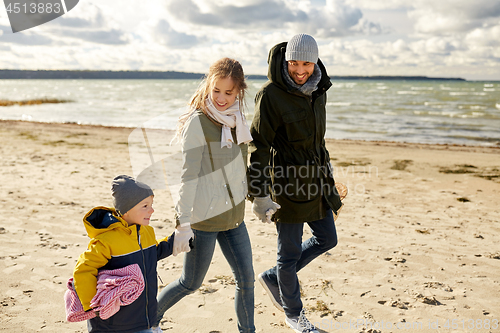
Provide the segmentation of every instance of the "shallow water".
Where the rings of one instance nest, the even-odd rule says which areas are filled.
[[[492,146],[500,145],[500,82],[492,82],[373,80],[332,80],[333,86],[328,92],[327,115],[327,137],[341,139],[380,140],[404,142],[460,144]],[[149,120],[162,115],[163,122],[149,125],[156,128],[174,129],[178,116],[183,112],[190,97],[199,84],[199,80],[0,80],[0,99],[19,100],[42,98],[70,99],[71,103],[0,107],[0,118],[44,122],[66,122],[112,126],[136,127]],[[252,119],[255,94],[265,81],[261,80],[250,80],[246,99],[248,122]]]

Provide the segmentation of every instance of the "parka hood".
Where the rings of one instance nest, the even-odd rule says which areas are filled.
[[[106,207],[96,207],[92,209],[84,216],[83,221],[89,237],[93,238],[102,233],[116,228],[128,228],[128,223],[120,217],[118,215],[115,209]]]
[[[267,76],[270,81],[281,88],[287,91],[294,90],[287,85],[283,78],[282,73],[283,64],[284,64],[287,42],[283,42],[278,44],[271,48],[268,57],[268,72]],[[322,93],[329,89],[332,84],[324,66],[319,58],[317,63],[321,71],[322,76],[320,81],[318,84],[318,91]]]
[[[281,73],[283,65],[283,62],[285,58],[285,54],[287,42],[283,42],[276,45],[270,49],[268,57],[268,74],[267,76],[270,81],[279,86],[283,88],[287,88],[282,77]]]

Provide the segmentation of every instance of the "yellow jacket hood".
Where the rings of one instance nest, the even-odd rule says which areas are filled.
[[[84,216],[83,220],[87,233],[90,238],[94,238],[98,235],[109,230],[117,228],[124,228],[130,231],[128,223],[122,218],[118,214],[114,208],[110,208],[101,206],[92,209]]]

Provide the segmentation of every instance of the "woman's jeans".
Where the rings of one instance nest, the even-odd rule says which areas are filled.
[[[312,232],[313,236],[307,240],[302,242],[303,229],[304,223],[289,224],[285,223],[276,223],[278,235],[278,246],[277,265],[263,273],[275,286],[279,286],[280,294],[284,310],[287,317],[292,317],[299,316],[302,309],[302,303],[300,297],[300,288],[297,273],[314,259],[325,252],[337,245],[337,236],[335,224],[331,210],[328,210],[326,218],[312,222],[307,222]]]
[[[216,239],[234,275],[236,285],[235,304],[239,332],[255,332],[254,319],[254,275],[251,245],[245,223],[243,221],[238,228],[220,232],[206,232],[192,229],[194,234],[193,247],[184,257],[183,270],[181,277],[164,288],[158,295],[158,324],[166,311],[184,297],[195,292],[201,286],[210,265],[214,252]]]

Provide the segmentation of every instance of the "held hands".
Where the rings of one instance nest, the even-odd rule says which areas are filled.
[[[190,226],[191,225],[182,226],[178,225],[175,231],[173,249],[173,255],[176,256],[180,253],[185,252],[189,252],[191,248],[190,245],[190,241],[194,236],[193,232]]]
[[[271,217],[277,210],[281,208],[281,206],[275,202],[272,201],[269,195],[265,197],[254,197],[252,206],[252,210],[261,222],[266,223],[271,223]]]

